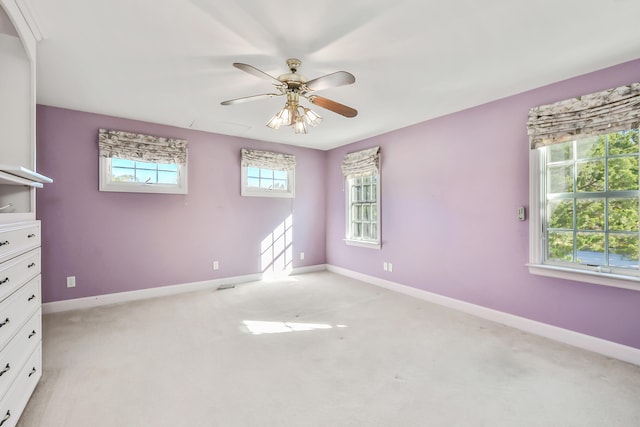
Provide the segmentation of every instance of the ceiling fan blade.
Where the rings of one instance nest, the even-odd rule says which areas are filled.
[[[355,109],[323,97],[317,96],[310,96],[308,98],[310,102],[314,104],[349,118],[355,117],[359,113]]]
[[[306,82],[305,85],[308,89],[314,91],[335,87],[351,84],[355,83],[355,78],[352,74],[345,71],[339,71],[320,77],[316,78]]]
[[[282,96],[282,94],[270,93],[266,93],[268,94],[262,94],[239,98],[228,100],[221,102],[221,105],[230,105],[242,103],[261,99],[270,98],[278,96]]]
[[[270,75],[250,65],[242,63],[233,63],[233,66],[241,70],[260,78],[268,80],[277,85],[284,85],[281,81]]]

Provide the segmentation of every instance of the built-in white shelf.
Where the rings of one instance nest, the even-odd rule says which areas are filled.
[[[52,179],[24,167],[11,165],[4,165],[0,164],[0,184],[13,185],[22,185],[39,188],[42,188],[44,183],[53,183]]]

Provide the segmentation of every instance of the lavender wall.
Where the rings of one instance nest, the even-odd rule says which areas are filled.
[[[43,298],[46,302],[257,273],[262,272],[261,241],[289,216],[293,216],[293,268],[325,263],[325,194],[326,152],[225,136],[44,106],[37,106],[37,129],[38,171],[54,179],[54,183],[37,192],[37,217],[43,221]],[[189,143],[189,195],[170,195],[98,192],[98,128],[105,128],[187,139]],[[254,148],[277,151],[296,155],[296,199],[240,197],[240,148]],[[77,279],[77,288],[66,288],[66,277],[74,275]],[[220,270],[212,271],[212,260],[219,260]],[[300,262],[298,254],[305,251],[305,260]]]
[[[531,107],[638,81],[640,74],[640,60],[631,62],[446,116],[330,151],[327,166],[327,260],[330,264],[450,297],[627,345],[640,348],[640,292],[529,275],[525,265],[528,261],[528,223],[516,220],[517,207],[528,205],[528,142],[526,130],[527,113]],[[381,206],[382,248],[380,251],[344,245],[344,195],[340,164],[345,153],[377,145],[381,146]],[[393,262],[393,272],[383,272],[383,261]]]

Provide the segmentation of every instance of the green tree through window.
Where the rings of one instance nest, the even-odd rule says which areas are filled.
[[[609,267],[638,268],[639,248],[639,213],[638,192],[639,186],[638,147],[639,134],[638,129],[633,129],[549,146],[546,155],[546,212],[545,225],[547,241],[547,258],[552,261],[566,262]]]

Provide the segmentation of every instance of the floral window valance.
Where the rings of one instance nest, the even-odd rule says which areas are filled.
[[[100,129],[98,141],[100,156],[109,158],[114,157],[124,159],[158,163],[169,163],[182,165],[186,165],[187,161],[187,140],[159,137],[121,131]]]
[[[347,177],[353,177],[367,175],[374,175],[379,173],[379,155],[380,147],[375,147],[347,154],[346,154],[343,161],[342,168],[343,174]]]
[[[546,105],[535,107],[530,110],[527,127],[532,150],[544,146],[567,141],[581,137],[595,136],[638,127],[640,123],[640,82]]]

